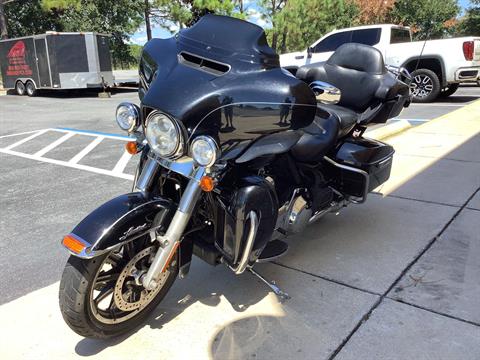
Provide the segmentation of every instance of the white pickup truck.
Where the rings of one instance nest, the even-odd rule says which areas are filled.
[[[386,64],[405,68],[412,73],[413,79],[412,86],[413,102],[431,102],[439,96],[449,96],[457,90],[459,83],[468,82],[478,82],[480,75],[480,37],[464,37],[412,42],[410,28],[388,24],[386,25],[374,25],[355,27],[332,31],[321,38],[304,51],[280,55],[280,65],[294,73],[298,67],[306,64],[326,61],[330,56],[340,45],[350,42],[361,43],[375,47],[382,53]]]

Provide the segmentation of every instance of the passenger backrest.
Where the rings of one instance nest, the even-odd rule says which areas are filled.
[[[371,105],[379,104],[375,100],[375,96],[377,91],[387,78],[391,77],[384,64],[383,57],[380,51],[370,46],[354,43],[348,43],[339,47],[326,62],[306,65],[299,68],[296,74],[296,77],[309,83],[318,80],[329,83],[341,90],[341,99],[338,105],[343,106],[358,112],[363,112]]]

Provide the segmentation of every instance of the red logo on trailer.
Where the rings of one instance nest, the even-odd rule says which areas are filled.
[[[26,54],[26,47],[24,41],[17,41],[12,47],[8,53],[7,56],[9,64],[6,74],[8,76],[30,76],[34,73],[26,62],[25,58]]]

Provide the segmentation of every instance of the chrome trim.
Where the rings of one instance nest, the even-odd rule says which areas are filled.
[[[350,171],[358,173],[365,177],[365,183],[363,196],[358,200],[357,199],[349,198],[349,202],[350,201],[357,204],[364,203],[366,200],[368,192],[369,186],[369,174],[363,170],[353,167],[341,164],[338,163],[331,159],[326,156],[324,156],[324,160],[325,160],[330,163],[336,167]]]
[[[156,154],[150,152],[149,157],[154,159],[163,167],[174,172],[191,179],[195,178],[199,173],[195,172],[196,168],[195,162],[189,157],[183,157],[173,161],[166,159],[162,158]]]
[[[213,165],[220,156],[220,149],[218,145],[214,139],[209,136],[202,135],[193,139],[190,146],[190,156],[195,162],[201,166],[210,167]],[[200,140],[203,140],[207,142],[212,149],[213,149],[215,154],[213,158],[208,164],[204,165],[198,163],[195,159],[193,155],[193,147],[195,142]]]
[[[177,248],[182,238],[183,233],[189,221],[195,206],[201,193],[201,189],[197,179],[199,174],[203,174],[203,168],[199,168],[189,182],[182,196],[178,207],[172,220],[163,236],[159,235],[156,240],[161,244],[146,274],[142,278],[142,283],[145,288],[150,290],[156,287],[156,282],[167,265]]]
[[[143,193],[146,193],[150,187],[160,166],[156,160],[148,157],[144,165],[135,185],[135,189]]]
[[[314,81],[308,85],[310,86],[315,95],[317,102],[328,104],[336,104],[340,101],[341,97],[341,90],[331,84],[321,81]]]
[[[244,251],[242,255],[241,259],[236,267],[229,266],[231,270],[235,272],[238,275],[244,272],[248,265],[249,259],[253,246],[256,236],[259,224],[258,218],[256,213],[253,210],[248,213],[247,219],[250,219],[250,227]]]
[[[154,116],[162,115],[168,118],[174,125],[176,129],[179,138],[177,143],[176,148],[172,153],[161,158],[174,160],[181,157],[185,154],[187,146],[186,145],[186,136],[187,132],[181,123],[165,113],[157,110],[153,110],[147,117],[145,121],[145,137],[147,140],[147,133],[148,125],[151,120]],[[153,147],[149,144],[152,152],[154,152]],[[161,155],[154,153],[160,157]]]
[[[122,130],[126,131],[129,133],[135,130],[139,127],[140,123],[140,110],[138,106],[132,103],[128,102],[122,102],[117,106],[115,114],[116,121],[119,126]],[[134,114],[135,118],[135,122],[127,129],[122,128],[119,123],[118,120],[118,111],[120,107],[125,107],[127,108]]]

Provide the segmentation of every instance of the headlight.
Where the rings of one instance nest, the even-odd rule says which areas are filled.
[[[140,123],[139,118],[139,108],[135,104],[129,103],[122,103],[117,106],[116,113],[116,120],[118,124],[121,129],[130,132],[136,130]]]
[[[195,161],[198,165],[206,167],[212,166],[217,159],[218,154],[219,150],[217,145],[215,141],[211,137],[207,136],[199,136],[194,139],[191,145],[190,149],[191,156]]]
[[[183,140],[179,125],[167,116],[159,112],[153,112],[147,118],[145,135],[149,145],[150,145],[151,149],[161,157],[168,158],[179,154],[182,150]]]

